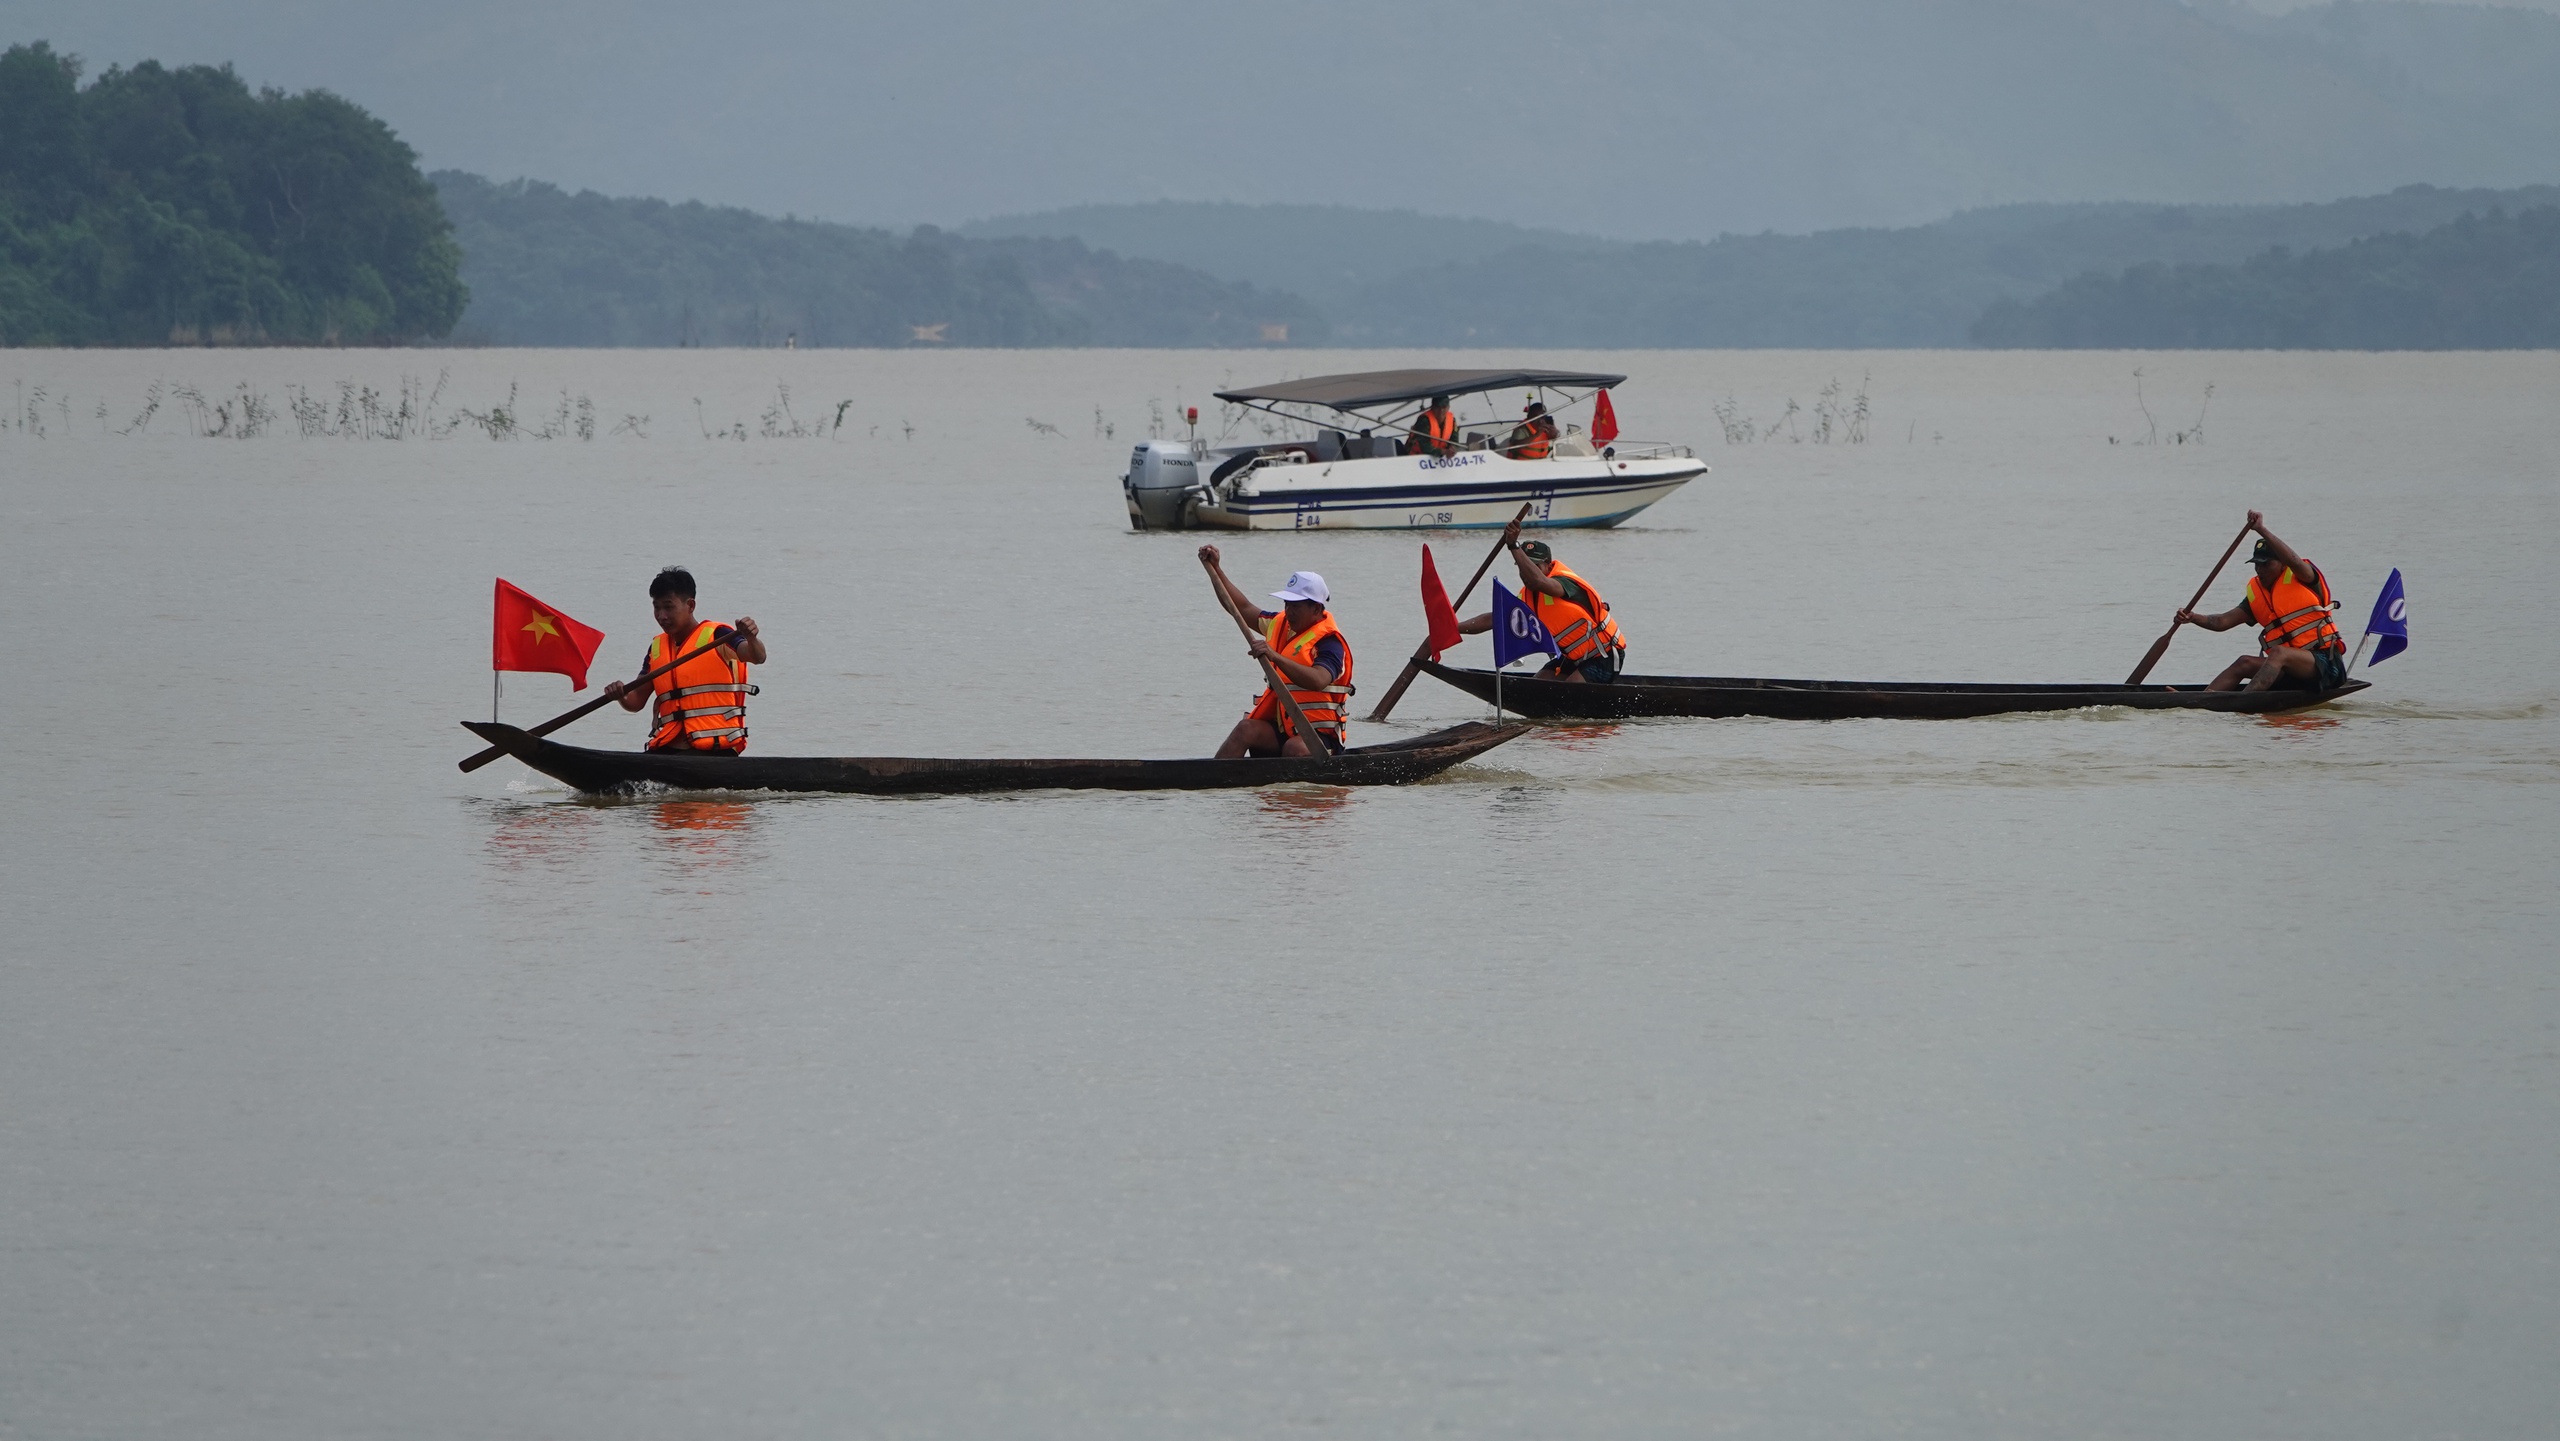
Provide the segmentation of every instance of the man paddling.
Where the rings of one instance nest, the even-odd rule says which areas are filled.
[[[745,750],[748,733],[744,719],[749,664],[765,664],[768,654],[754,619],[740,616],[733,626],[695,619],[697,584],[687,569],[668,567],[659,572],[649,585],[653,613],[662,633],[652,638],[641,673],[717,641],[717,646],[652,680],[646,691],[619,681],[608,682],[603,693],[632,713],[655,701],[656,709],[648,751],[733,756]]]
[[[1299,571],[1272,598],[1283,602],[1280,612],[1264,611],[1224,574],[1217,546],[1203,545],[1198,554],[1237,613],[1257,617],[1262,634],[1248,645],[1249,654],[1272,663],[1288,683],[1289,692],[1324,745],[1336,752],[1342,751],[1354,663],[1346,640],[1328,612],[1329,589],[1320,574]],[[1216,752],[1217,758],[1307,756],[1315,753],[1267,685]]]
[[[1512,549],[1519,572],[1522,599],[1530,604],[1557,649],[1556,656],[1537,678],[1575,683],[1612,683],[1621,671],[1626,647],[1606,601],[1588,581],[1554,559],[1548,545],[1541,541],[1518,542],[1519,523],[1515,520],[1505,533],[1505,544]],[[1490,631],[1495,617],[1489,612],[1459,623],[1462,635]]]
[[[2346,669],[2344,638],[2330,617],[2336,603],[2324,574],[2264,526],[2261,512],[2249,511],[2247,528],[2259,535],[2251,556],[2256,573],[2240,606],[2212,616],[2181,609],[2176,619],[2218,633],[2252,621],[2260,626],[2260,653],[2238,657],[2206,687],[2213,691],[2288,689],[2331,690],[2345,683]]]

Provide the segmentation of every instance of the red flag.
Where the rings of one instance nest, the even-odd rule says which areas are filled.
[[[586,689],[588,670],[605,634],[580,623],[501,578],[496,581],[492,645],[492,670],[561,673],[571,678],[575,690]]]
[[[1604,446],[1613,442],[1619,435],[1619,427],[1609,392],[1604,389],[1597,394],[1591,425],[1591,438],[1594,444]]]
[[[1426,646],[1435,662],[1443,651],[1459,644],[1462,638],[1456,615],[1438,575],[1430,549],[1426,543],[1422,553],[1421,593],[1428,631]]]

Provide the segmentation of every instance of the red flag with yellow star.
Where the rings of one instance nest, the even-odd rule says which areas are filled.
[[[588,669],[604,638],[604,633],[576,621],[501,578],[496,580],[493,633],[493,670],[561,673],[571,678],[575,690],[586,689]]]

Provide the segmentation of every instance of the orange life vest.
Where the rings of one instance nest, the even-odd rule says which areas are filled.
[[[697,656],[651,682],[655,693],[654,727],[647,748],[744,751],[748,734],[744,720],[748,666],[724,646]],[[652,637],[646,669],[657,669],[674,657],[710,644],[720,627],[718,622],[704,621],[672,652],[665,632]]]
[[[1433,455],[1445,455],[1453,449],[1457,430],[1457,422],[1453,411],[1426,410],[1419,418],[1420,424],[1415,433],[1415,447],[1418,452]]]
[[[2253,575],[2248,584],[2247,601],[2252,619],[2261,626],[2261,646],[2269,652],[2282,645],[2314,650],[2344,650],[2343,637],[2329,615],[2335,604],[2325,574],[2312,566],[2317,589],[2301,584],[2289,566],[2280,576],[2270,597],[2259,578]]]
[[[1591,583],[1559,562],[1550,561],[1547,573],[1551,578],[1571,581],[1582,587],[1598,610],[1596,616],[1575,602],[1540,591],[1532,591],[1537,619],[1561,650],[1565,660],[1578,662],[1587,658],[1597,650],[1606,649],[1616,656],[1624,654],[1625,642],[1610,613],[1609,605]]]
[[[1523,422],[1515,432],[1526,431],[1528,438],[1507,450],[1516,459],[1547,459],[1551,454],[1556,434],[1554,421],[1550,417],[1540,416]]]
[[[1329,612],[1308,630],[1283,639],[1285,611],[1266,620],[1263,627],[1266,642],[1283,658],[1301,665],[1314,665],[1317,644],[1330,635],[1343,641],[1343,665],[1332,686],[1317,690],[1290,687],[1290,692],[1312,726],[1338,744],[1345,740],[1348,699],[1354,692],[1352,681],[1353,662],[1350,647]],[[1271,721],[1284,740],[1294,733],[1294,724],[1267,684],[1249,713],[1249,717]]]

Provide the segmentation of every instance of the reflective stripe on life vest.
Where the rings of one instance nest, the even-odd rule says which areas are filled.
[[[1329,612],[1308,630],[1283,639],[1286,612],[1269,617],[1262,626],[1265,639],[1275,653],[1296,664],[1314,666],[1316,645],[1329,635],[1343,641],[1343,667],[1331,686],[1319,690],[1290,687],[1290,693],[1313,727],[1339,744],[1346,735],[1348,699],[1354,693],[1352,652]],[[1294,733],[1294,723],[1266,685],[1248,714],[1250,718],[1269,720],[1284,740]]]
[[[2283,645],[2313,650],[2344,650],[2343,636],[2330,617],[2335,603],[2324,572],[2312,566],[2318,589],[2302,584],[2289,567],[2280,576],[2270,596],[2260,580],[2253,575],[2248,584],[2247,602],[2252,619],[2261,626],[2261,649],[2271,651]]]
[[[724,646],[692,658],[672,672],[654,677],[655,707],[648,749],[688,748],[702,750],[743,751],[748,733],[743,721],[749,667]],[[671,653],[665,633],[652,637],[647,668],[656,669],[672,657],[710,644],[720,628],[719,623],[704,621]]]
[[[1582,587],[1598,610],[1596,617],[1577,603],[1539,590],[1532,590],[1537,618],[1560,649],[1563,659],[1578,662],[1605,648],[1614,657],[1624,656],[1625,642],[1605,599],[1591,583],[1559,562],[1550,561],[1546,574],[1551,578],[1569,580]]]

